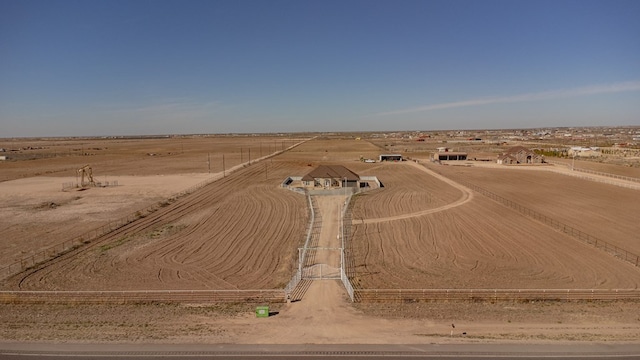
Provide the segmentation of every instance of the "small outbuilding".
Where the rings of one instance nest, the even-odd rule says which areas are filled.
[[[460,160],[467,160],[467,158],[468,154],[464,152],[452,152],[446,151],[448,152],[439,152],[435,154],[435,155],[439,161]]]
[[[402,161],[403,159],[402,155],[400,154],[382,154],[380,155],[379,156],[379,160],[380,162],[385,161]]]

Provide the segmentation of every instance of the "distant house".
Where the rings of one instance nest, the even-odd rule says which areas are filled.
[[[356,188],[360,188],[360,176],[342,165],[320,165],[302,177],[301,181],[304,188],[326,188],[324,189],[334,188],[351,187]]]
[[[504,153],[498,156],[497,163],[500,164],[529,164],[544,163],[544,157],[522,146],[516,146],[509,149]]]
[[[599,147],[571,147],[568,151],[568,155],[572,157],[574,156],[577,157],[597,157],[601,156],[601,152]]]

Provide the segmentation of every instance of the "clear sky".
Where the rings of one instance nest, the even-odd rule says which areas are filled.
[[[77,0],[0,0],[0,137],[257,132],[421,130],[577,126],[640,125],[640,1],[447,0],[443,1],[265,0],[249,1]]]

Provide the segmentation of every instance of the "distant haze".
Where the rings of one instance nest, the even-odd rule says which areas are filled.
[[[248,132],[354,131],[522,128],[565,126],[640,125],[640,1],[416,1],[253,1],[249,0],[187,1],[118,0],[102,1],[0,1],[0,137],[123,135]]]

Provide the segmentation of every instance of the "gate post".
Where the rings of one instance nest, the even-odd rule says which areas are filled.
[[[302,260],[303,262],[302,255],[302,250],[303,249],[299,248],[299,258],[298,271],[300,275],[301,279],[302,279],[303,274],[302,273]]]

